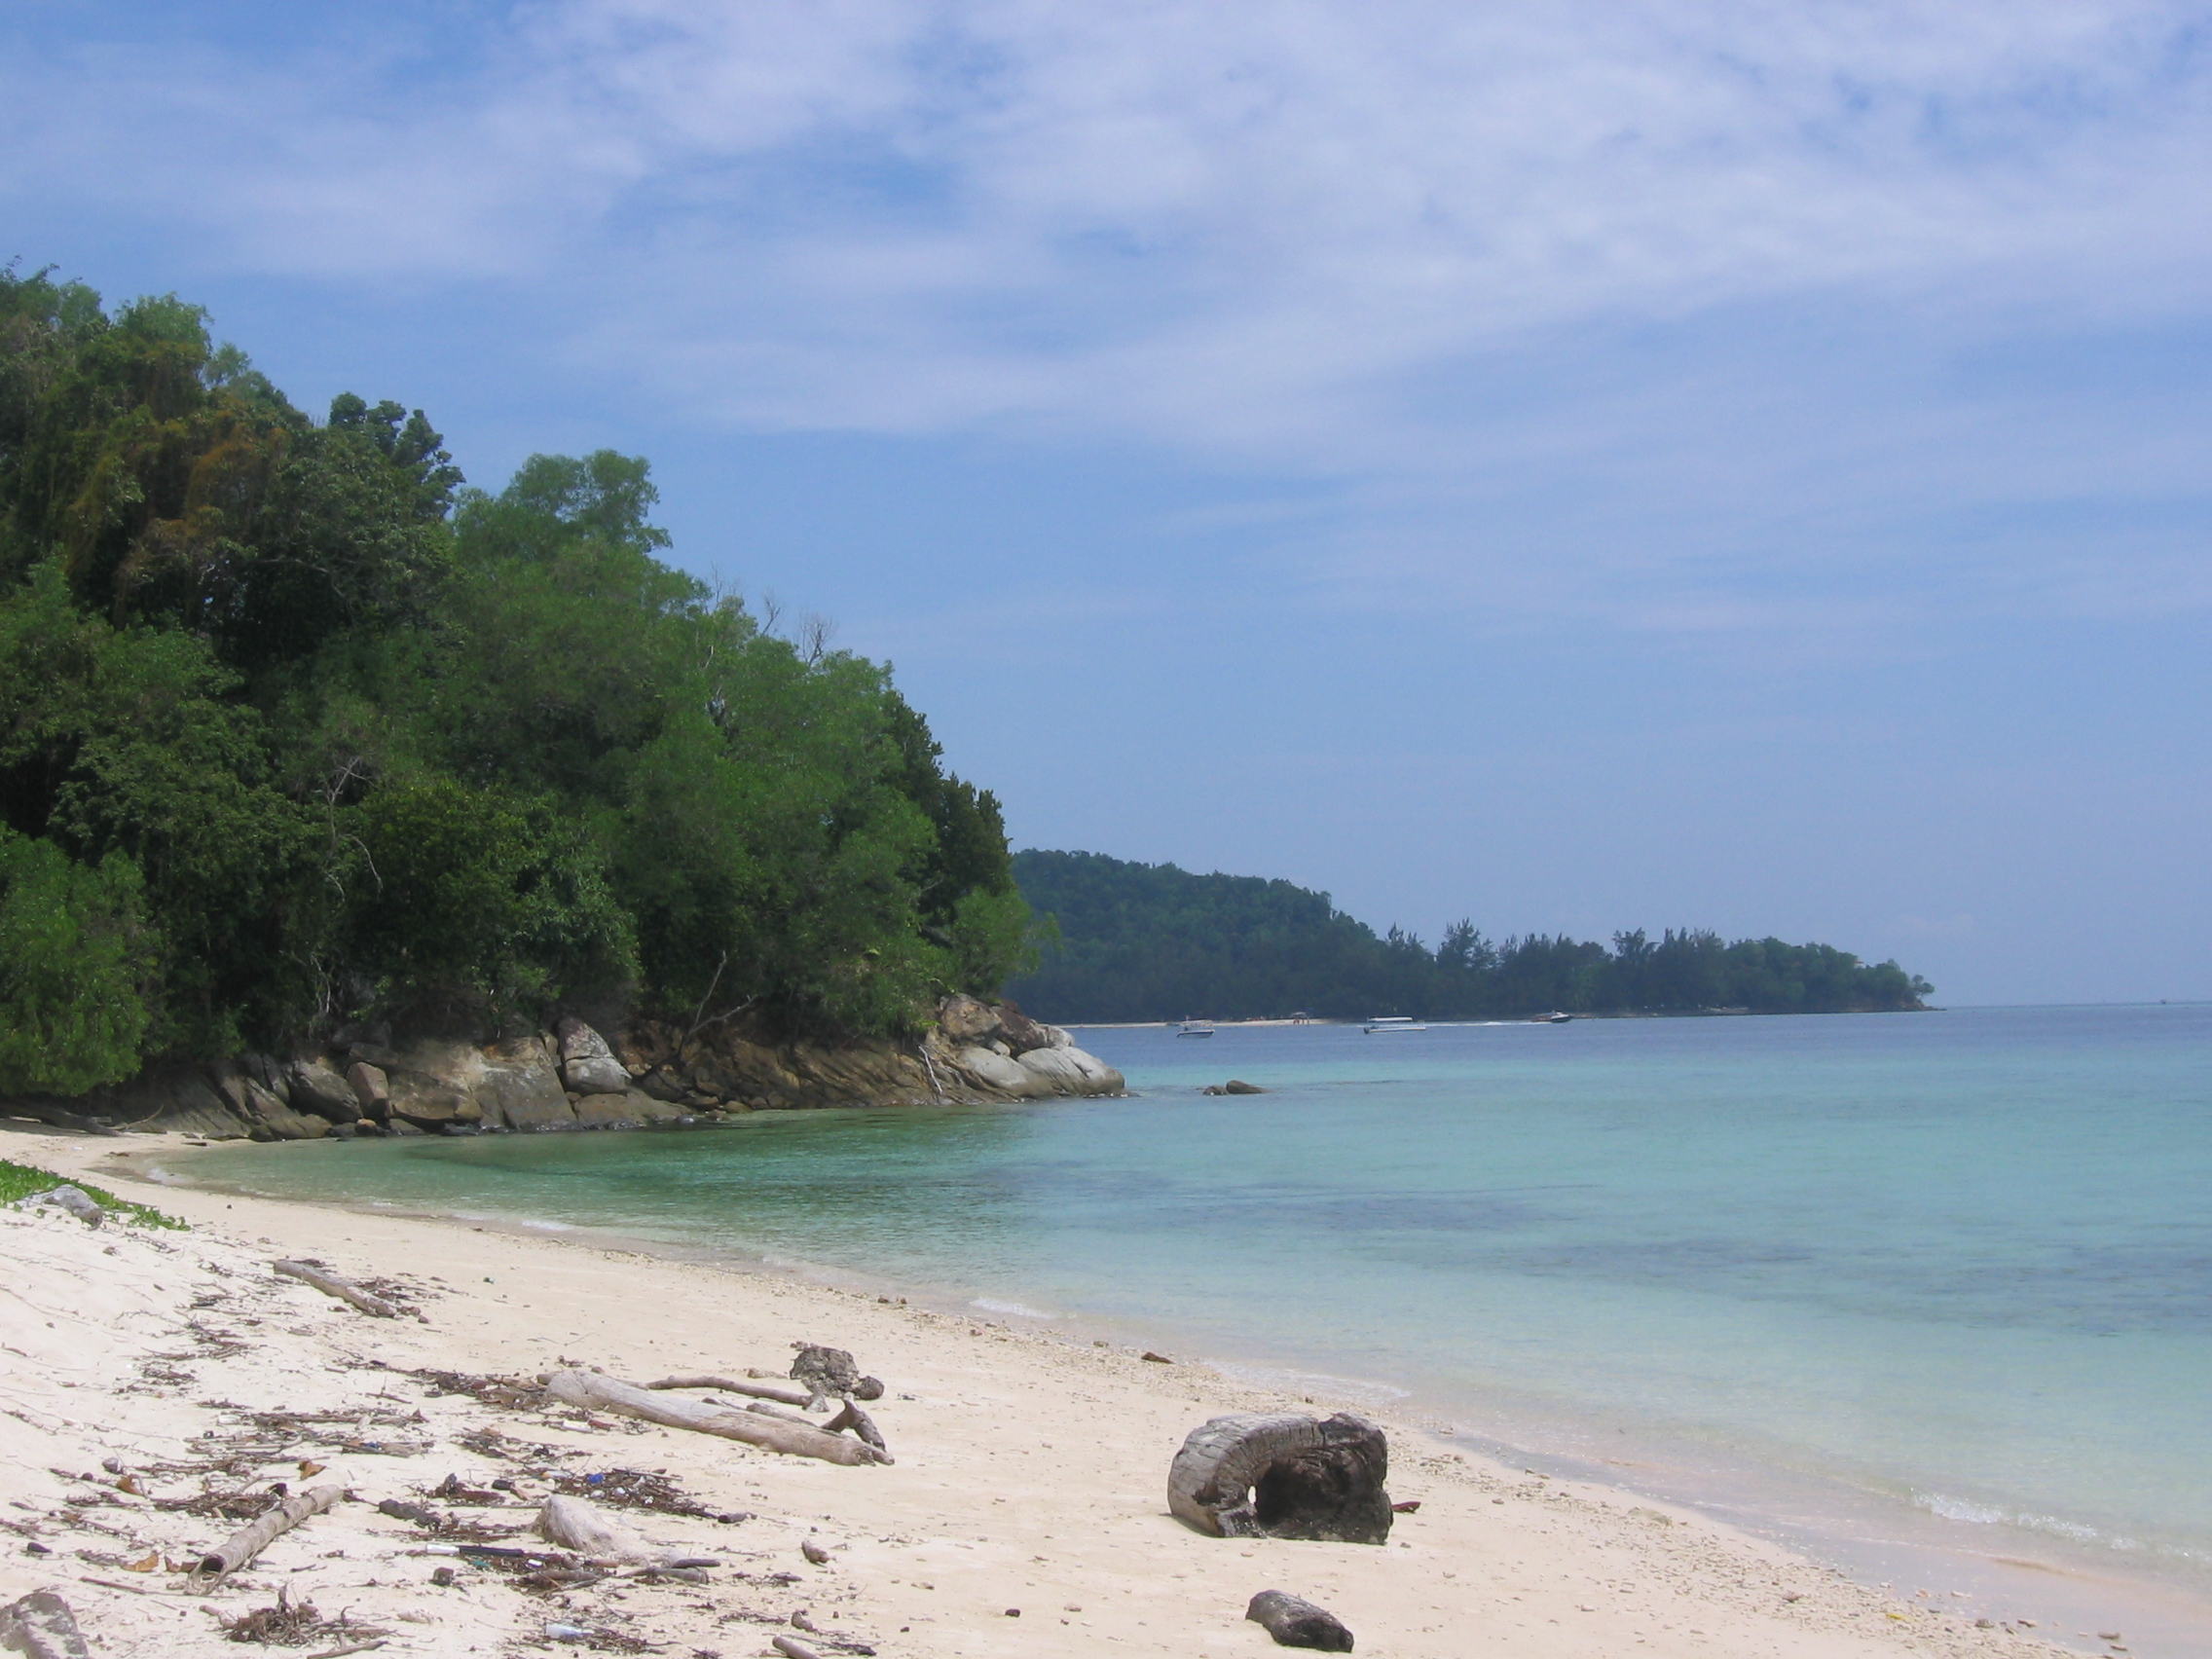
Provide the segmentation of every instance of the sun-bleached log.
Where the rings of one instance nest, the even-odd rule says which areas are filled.
[[[275,1539],[306,1520],[334,1506],[347,1494],[345,1487],[326,1484],[288,1497],[202,1558],[197,1570],[203,1575],[221,1577],[243,1567]]]
[[[639,1563],[663,1555],[630,1530],[600,1514],[592,1505],[578,1498],[556,1494],[546,1497],[535,1524],[535,1530],[548,1541],[590,1559]]]
[[[331,1297],[348,1303],[363,1312],[378,1317],[395,1317],[398,1310],[393,1305],[349,1280],[303,1262],[283,1260],[274,1263],[274,1270],[277,1274],[297,1279]]]
[[[690,1376],[668,1377],[645,1385],[654,1391],[684,1389],[714,1389],[803,1408],[809,1405],[814,1397],[802,1391],[767,1383],[706,1375]]]
[[[724,1408],[660,1394],[592,1372],[571,1369],[550,1374],[542,1380],[547,1391],[564,1403],[744,1442],[767,1450],[850,1465],[890,1463],[890,1455],[861,1441],[830,1433],[813,1424]]]

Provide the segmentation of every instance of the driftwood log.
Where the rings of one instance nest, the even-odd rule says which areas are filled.
[[[543,1380],[548,1392],[569,1404],[736,1440],[768,1450],[849,1465],[890,1463],[889,1454],[861,1441],[830,1433],[815,1425],[662,1395],[595,1373],[571,1369],[551,1374]]]
[[[334,1506],[346,1495],[344,1487],[326,1484],[289,1497],[203,1557],[197,1570],[204,1576],[221,1577],[241,1568],[255,1558],[267,1545],[304,1521]]]
[[[887,1454],[887,1446],[879,1430],[871,1419],[852,1399],[847,1399],[839,1413],[823,1425],[826,1432],[835,1433],[848,1428],[863,1441],[879,1451]]]
[[[1311,1603],[1280,1591],[1265,1591],[1252,1599],[1245,1617],[1264,1626],[1277,1644],[1333,1652],[1351,1652],[1354,1639],[1348,1629],[1330,1612]]]
[[[1386,1542],[1392,1520],[1391,1502],[1382,1486],[1387,1474],[1387,1441],[1381,1427],[1354,1414],[1341,1413],[1320,1420],[1298,1415],[1235,1414],[1214,1419],[1192,1431],[1170,1465],[1167,1494],[1171,1512],[1198,1531],[1225,1537],[1258,1536],[1378,1544]]]
[[[0,1609],[0,1648],[25,1655],[27,1659],[92,1659],[91,1651],[65,1600],[49,1591],[34,1591]]]
[[[550,1542],[590,1559],[639,1563],[661,1554],[626,1528],[605,1517],[584,1500],[558,1494],[546,1497],[534,1529]]]
[[[771,1638],[771,1644],[787,1659],[821,1659],[821,1655],[812,1647],[792,1638],[779,1635]]]
[[[367,1314],[379,1317],[395,1317],[398,1310],[393,1305],[349,1280],[303,1262],[284,1260],[274,1263],[274,1271],[278,1274],[299,1280],[332,1298],[346,1302]]]
[[[708,1375],[668,1377],[645,1385],[654,1391],[683,1389],[713,1389],[804,1408],[813,1403],[815,1397],[805,1392],[773,1384]]]

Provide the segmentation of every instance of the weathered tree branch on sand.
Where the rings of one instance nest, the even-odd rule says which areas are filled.
[[[880,1450],[813,1425],[666,1396],[595,1373],[571,1369],[553,1373],[542,1380],[549,1393],[568,1404],[737,1440],[768,1450],[849,1465],[888,1463],[893,1459]]]
[[[647,1388],[656,1391],[698,1388],[719,1390],[803,1408],[810,1404],[813,1396],[801,1391],[757,1382],[742,1381],[717,1376],[700,1375],[696,1376],[674,1376],[646,1384]]]
[[[202,1558],[197,1570],[204,1577],[222,1577],[244,1567],[275,1539],[306,1520],[334,1506],[346,1495],[346,1489],[337,1485],[323,1485],[292,1496],[265,1514]]]
[[[1168,1503],[1175,1516],[1201,1532],[1228,1537],[1266,1536],[1377,1544],[1386,1542],[1393,1512],[1382,1484],[1387,1470],[1387,1441],[1381,1427],[1354,1414],[1339,1413],[1323,1420],[1297,1415],[1234,1414],[1214,1419],[1192,1431],[1170,1465]]]
[[[1277,1644],[1334,1652],[1350,1652],[1353,1648],[1353,1635],[1334,1615],[1315,1604],[1281,1591],[1264,1591],[1253,1598],[1245,1617],[1264,1626]]]
[[[816,1650],[793,1638],[778,1635],[771,1639],[772,1645],[788,1659],[822,1659]]]
[[[852,1399],[847,1399],[839,1413],[823,1425],[826,1432],[835,1433],[848,1428],[863,1441],[881,1452],[887,1452],[887,1446],[880,1432],[870,1418]]]
[[[274,1263],[274,1271],[278,1274],[299,1280],[332,1298],[346,1302],[367,1314],[379,1317],[395,1317],[398,1310],[393,1305],[348,1280],[303,1262],[283,1260]]]
[[[34,1591],[0,1609],[0,1648],[26,1655],[26,1659],[92,1659],[91,1651],[66,1602],[50,1591]]]

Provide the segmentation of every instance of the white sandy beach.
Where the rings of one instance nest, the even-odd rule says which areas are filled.
[[[0,1211],[0,1481],[7,1493],[0,1601],[48,1587],[71,1602],[98,1655],[237,1652],[219,1622],[286,1599],[387,1631],[385,1654],[454,1655],[549,1649],[549,1623],[589,1633],[593,1648],[723,1659],[769,1653],[779,1634],[817,1650],[922,1658],[1159,1652],[1189,1659],[1277,1651],[1243,1610],[1258,1590],[1284,1589],[1329,1607],[1376,1659],[1466,1654],[1756,1656],[2050,1653],[2037,1634],[1985,1627],[1939,1584],[1893,1598],[1702,1519],[1608,1490],[1539,1479],[1473,1457],[1388,1417],[1393,1498],[1419,1500],[1383,1547],[1205,1538],[1166,1515],[1164,1473],[1189,1429],[1227,1410],[1329,1409],[1214,1374],[760,1272],[432,1221],[136,1185],[132,1168],[179,1150],[153,1138],[79,1138],[10,1124],[0,1156],[92,1179],[187,1220],[182,1234]],[[890,1390],[871,1409],[898,1461],[891,1467],[835,1467],[695,1434],[439,1389],[424,1371],[533,1379],[567,1359],[642,1382],[676,1372],[783,1371],[798,1340],[849,1348]],[[609,1579],[581,1590],[529,1591],[503,1573],[425,1551],[426,1533],[375,1508],[385,1497],[421,1501],[451,1474],[472,1490],[509,1481],[500,1505],[453,1510],[490,1530],[527,1527],[552,1477],[620,1470],[663,1471],[708,1518],[619,1512],[653,1541],[722,1559],[704,1584]],[[174,1572],[237,1523],[159,1506],[201,1491],[200,1468],[240,1447],[256,1479],[346,1484],[354,1498],[304,1524],[209,1595]],[[404,1286],[424,1318],[373,1319],[270,1270],[284,1255]],[[328,1629],[302,1655],[346,1644]]]

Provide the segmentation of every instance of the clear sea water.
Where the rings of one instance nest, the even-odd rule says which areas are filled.
[[[1125,1071],[1138,1098],[1001,1108],[762,1114],[718,1131],[224,1148],[176,1169],[260,1192],[581,1227],[926,1294],[984,1316],[1126,1339],[1382,1403],[1516,1458],[1698,1504],[1859,1572],[2001,1614],[2040,1610],[2046,1635],[2125,1627],[2136,1654],[2212,1654],[2212,1008],[1965,1010],[1911,1015],[1593,1021],[1450,1027],[1384,1039],[1346,1026],[1228,1028],[1206,1041],[1156,1029],[1089,1029],[1079,1040]],[[1235,1076],[1271,1092],[1207,1098],[1197,1088]]]

